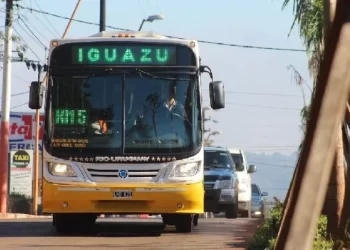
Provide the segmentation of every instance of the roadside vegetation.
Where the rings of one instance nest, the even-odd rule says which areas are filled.
[[[274,250],[275,244],[275,240],[277,236],[278,231],[281,220],[283,205],[276,197],[275,199],[277,205],[271,209],[269,218],[266,219],[262,222],[254,236],[253,241],[251,245],[247,250]],[[327,239],[327,217],[322,215],[318,221],[318,225],[317,230],[314,241],[313,248],[315,250],[325,250],[332,249],[333,242]]]
[[[11,213],[16,213],[31,214],[32,212],[32,201],[31,197],[18,193],[14,192],[11,192],[9,196],[8,212]],[[38,214],[41,214],[42,212],[41,205],[39,205],[38,208]]]

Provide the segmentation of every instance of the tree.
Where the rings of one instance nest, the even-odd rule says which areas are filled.
[[[18,57],[18,58],[20,61],[24,61],[24,55],[26,52],[28,48],[28,46],[25,42],[21,37],[20,35],[12,35],[11,39],[12,41],[15,45],[15,49],[17,53]],[[0,31],[0,47],[3,48],[3,43],[5,39],[5,35],[3,31]],[[0,58],[3,59],[3,53],[1,48],[1,51]],[[13,18],[13,25],[17,20]],[[14,2],[19,2],[22,0],[14,0]],[[1,2],[6,2],[6,0],[1,0]],[[16,15],[14,14],[13,14],[14,16]]]
[[[291,31],[298,22],[300,35],[306,47],[309,60],[309,70],[314,80],[313,85],[313,91],[311,101],[312,102],[316,86],[316,82],[319,72],[320,64],[323,58],[324,43],[326,42],[325,35],[330,26],[331,17],[329,6],[324,5],[325,2],[330,5],[328,0],[293,0],[293,9],[295,16],[291,29]],[[337,150],[328,191],[328,200],[326,197],[325,210],[328,217],[328,232],[331,236],[337,234],[341,216],[345,191],[344,169],[343,156],[342,137],[338,135],[338,141]],[[310,112],[310,104],[304,107],[301,113],[302,121],[303,124],[307,124]],[[285,8],[291,0],[285,0],[282,8]],[[341,134],[341,127],[338,133]],[[334,197],[334,200],[330,199]]]

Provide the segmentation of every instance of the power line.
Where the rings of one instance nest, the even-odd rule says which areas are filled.
[[[12,74],[12,76],[23,82],[28,83],[28,80],[23,79],[23,78],[16,75]],[[24,93],[28,93],[30,92],[26,92]]]
[[[294,110],[299,111],[302,109],[294,108],[282,107],[268,106],[252,104],[244,104],[229,102],[225,102],[225,104],[240,106],[254,107],[270,109],[274,109],[289,110]],[[209,100],[205,99],[203,100],[209,102]]]
[[[45,45],[36,35],[29,27],[24,20],[21,19],[23,18],[19,18],[29,31],[41,45],[46,49],[48,48],[45,46]]]
[[[31,25],[27,17],[26,19],[25,17],[25,21],[29,23],[29,25],[33,28],[35,32],[41,36],[42,36],[43,39],[48,41],[51,39],[47,39],[47,37],[42,34],[35,26],[36,25]],[[43,22],[37,17],[38,16],[33,14],[34,17],[47,29],[48,29],[49,32],[51,32],[51,30],[47,28]],[[22,21],[24,18],[21,17]]]
[[[287,165],[281,165],[273,164],[263,163],[251,161],[249,159],[250,164],[251,163],[262,165],[275,167],[290,168],[295,168],[295,166]]]
[[[286,191],[290,188],[277,188],[271,187],[273,188],[260,187],[261,190],[275,190],[282,191]]]
[[[273,96],[290,97],[302,97],[299,95],[288,94],[278,93],[271,93],[255,92],[245,92],[231,91],[225,90],[225,93],[239,94],[246,95],[260,95]],[[207,92],[210,90],[204,89],[206,90],[202,90]]]
[[[22,104],[11,107],[11,109],[14,109],[28,104],[28,102],[24,103],[22,103]]]
[[[308,52],[304,49],[282,48],[272,47],[257,46],[249,45],[236,44],[219,42],[218,42],[202,40],[196,40],[200,43],[217,45],[222,46],[235,47],[239,48],[252,49],[266,50],[279,51],[300,52]],[[28,10],[46,15],[52,16],[58,18],[68,20],[71,18],[44,11],[26,7],[16,4],[15,6],[19,8]],[[72,19],[73,21],[85,24],[99,26],[99,23],[98,23],[87,21],[76,19]],[[107,25],[105,26],[108,28],[124,31],[132,31],[134,30]],[[187,39],[185,38],[173,36],[165,36],[169,38],[180,39]]]
[[[265,106],[257,105],[243,104],[228,102],[225,103],[231,105],[244,106],[248,106],[264,108],[275,109],[283,109],[292,110],[296,110],[300,111],[300,109],[292,108],[276,107]],[[30,92],[25,92],[28,93]],[[204,100],[207,101],[209,100]]]
[[[20,95],[27,94],[30,92],[19,92],[21,93],[16,93],[11,95],[11,97],[19,96]],[[0,99],[2,98],[1,96]]]
[[[25,7],[17,4],[13,5],[19,8],[29,10],[33,12],[41,13],[42,14],[51,16],[62,19],[75,21],[76,22],[91,25],[99,26],[99,23],[98,23],[87,21],[76,19],[72,19],[69,17],[67,17],[44,11],[41,11],[36,9]],[[133,31],[133,30],[116,27],[114,26],[106,25],[107,28],[110,28],[118,30],[127,31]]]
[[[260,148],[262,149],[247,149],[246,152],[269,152],[284,151],[289,151],[292,149],[288,148],[278,148],[268,149],[264,149]],[[296,151],[294,150],[294,152],[298,152]]]
[[[275,109],[290,110],[295,110],[300,111],[301,109],[294,108],[282,107],[266,106],[261,105],[247,104],[243,104],[228,102],[224,102],[227,104],[241,106],[260,107],[259,108]]]
[[[57,34],[55,35],[59,35],[59,33],[55,28],[50,21],[46,16],[46,15],[43,14],[43,15],[47,22],[51,27],[54,32],[55,33]],[[35,4],[38,6],[39,10],[43,11],[39,5],[36,0],[34,0]],[[48,30],[51,32],[51,31],[49,28]],[[52,32],[51,34],[53,34]]]
[[[13,27],[13,28],[17,35],[26,46],[34,55],[38,60],[42,62],[42,60],[40,58],[29,45],[23,38],[19,33],[15,27]],[[23,29],[24,30],[22,26],[18,25]]]

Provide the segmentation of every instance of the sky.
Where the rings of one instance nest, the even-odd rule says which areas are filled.
[[[206,126],[210,127],[212,131],[220,130],[223,134],[213,137],[215,144],[230,147],[238,147],[251,152],[278,152],[285,154],[297,151],[302,137],[300,126],[300,111],[304,104],[301,88],[293,80],[293,71],[286,69],[290,64],[301,74],[307,84],[312,85],[307,64],[307,54],[303,52],[265,50],[228,46],[199,43],[202,62],[213,70],[214,80],[224,81],[226,94],[226,108],[218,111],[210,111],[206,114],[219,123],[208,122]],[[168,35],[192,39],[212,41],[232,44],[295,49],[304,49],[297,27],[288,36],[293,19],[292,4],[282,11],[283,0],[224,0],[220,1],[198,0],[187,1],[143,0],[116,1],[107,0],[106,24],[112,26],[129,29],[138,29],[142,19],[155,14],[164,14],[164,20],[144,24],[143,30]],[[49,40],[62,37],[68,20],[38,13],[23,9],[17,9],[14,34],[19,34],[30,48],[25,55],[27,59],[45,61],[45,47],[49,47]],[[24,62],[12,63],[12,89],[11,112],[32,111],[27,107],[28,94],[18,94],[28,91],[30,82],[37,80],[37,73],[27,68]],[[18,3],[22,6],[66,17],[70,17],[77,1],[73,0],[48,1],[42,0],[23,0]],[[74,18],[99,24],[99,0],[83,0]],[[99,32],[99,26],[73,22],[67,36],[71,38],[89,36]],[[203,98],[208,106],[209,94],[209,77],[203,76]],[[312,92],[304,85],[306,100],[308,103]],[[2,2],[0,17],[4,19],[4,6]]]

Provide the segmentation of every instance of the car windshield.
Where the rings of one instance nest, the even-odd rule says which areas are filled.
[[[233,168],[232,164],[234,163],[230,160],[228,153],[220,151],[211,151],[205,150],[204,153],[204,166],[208,168],[228,168],[232,169]]]
[[[230,154],[237,167],[237,171],[244,171],[243,158],[241,154],[238,154],[232,153]]]
[[[253,185],[255,184],[251,185],[252,195],[255,196],[260,196],[260,192],[257,186],[258,185]]]
[[[76,77],[72,76],[60,77],[53,77],[52,85],[48,91],[48,100],[51,100],[51,105],[47,105],[46,130],[46,149],[54,155],[63,153],[74,154],[78,153],[92,155],[121,155],[126,153],[139,154],[155,153],[160,154],[169,154],[193,151],[201,145],[201,118],[200,113],[198,84],[196,76],[182,75],[167,75],[162,78],[154,78],[128,74],[111,75],[113,74],[91,77]]]

